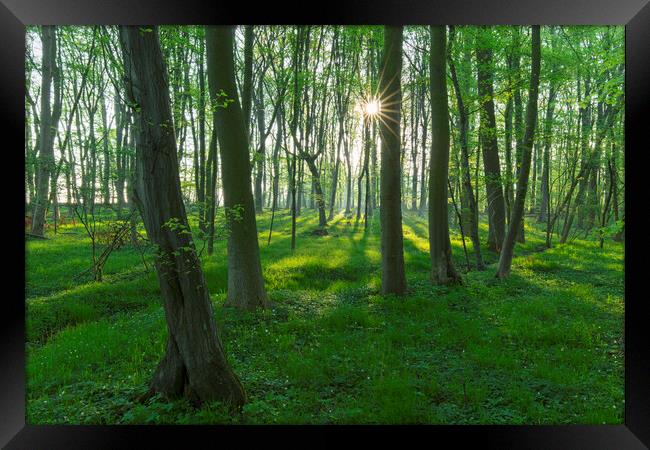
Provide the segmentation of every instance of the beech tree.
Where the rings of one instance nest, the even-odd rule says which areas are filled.
[[[379,124],[381,140],[380,211],[381,231],[382,279],[382,294],[403,294],[407,288],[404,268],[401,198],[400,130],[401,102],[402,37],[403,31],[402,27],[385,26],[384,31],[384,42],[379,85],[380,98],[379,111]]]
[[[525,133],[522,145],[521,158],[521,165],[518,172],[516,196],[511,215],[506,236],[502,247],[496,276],[503,279],[509,275],[511,266],[516,236],[520,229],[520,224],[523,216],[528,182],[537,117],[540,69],[541,63],[540,25],[534,25],[531,29],[531,37],[532,41],[531,48],[531,72],[527,106],[526,111]]]
[[[167,397],[187,396],[195,404],[219,399],[237,408],[245,403],[246,397],[242,384],[229,366],[219,339],[206,283],[191,235],[181,194],[176,143],[171,111],[167,73],[160,46],[157,27],[122,26],[119,30],[125,73],[125,90],[135,118],[136,140],[136,177],[134,199],[141,213],[148,236],[157,249],[155,263],[165,311],[168,335],[165,353],[153,376],[150,393],[158,392]]]
[[[41,26],[42,52],[43,50],[40,125],[38,140],[39,144],[38,163],[38,169],[35,188],[36,194],[34,201],[31,233],[40,237],[44,235],[45,215],[50,201],[50,178],[54,176],[55,170],[54,147],[55,136],[61,111],[61,74],[56,64],[57,47],[56,26]],[[52,106],[51,95],[51,90],[54,83],[54,103]]]
[[[432,121],[432,137],[429,182],[429,210],[428,214],[430,255],[431,261],[431,279],[434,284],[446,284],[460,281],[461,279],[454,266],[452,258],[449,233],[448,212],[448,189],[449,145],[449,136],[448,101],[446,75],[446,34],[444,26],[430,26],[431,41],[430,68],[431,117]]]
[[[476,53],[478,86],[478,93],[480,105],[480,128],[479,135],[483,156],[489,229],[488,248],[493,251],[500,252],[504,237],[505,229],[505,207],[498,149],[497,133],[494,102],[493,75],[493,51],[487,41],[491,35],[491,29],[482,26],[478,33]]]
[[[463,226],[469,233],[471,239],[476,260],[476,269],[483,270],[484,266],[481,254],[481,247],[478,229],[478,208],[476,200],[474,196],[471,181],[471,171],[469,163],[469,113],[468,108],[463,99],[463,94],[452,54],[452,49],[455,33],[455,27],[449,26],[449,42],[447,56],[458,109],[459,121],[460,159],[460,169],[462,181],[462,199],[467,204],[469,214],[464,215]]]
[[[253,197],[251,186],[251,170],[249,156],[249,143],[244,114],[239,102],[236,84],[233,50],[233,27],[217,26],[206,26],[206,34],[209,89],[219,144],[223,184],[224,202],[229,227],[228,242],[228,296],[226,305],[244,309],[254,309],[268,306],[268,298],[265,290],[259,254],[259,247]]]

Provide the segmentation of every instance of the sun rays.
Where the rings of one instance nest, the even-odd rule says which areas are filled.
[[[382,81],[384,73],[380,74],[377,92],[364,95],[360,98],[355,109],[363,118],[369,122],[377,119],[383,126],[379,129],[386,130],[392,133],[395,137],[399,138],[398,134],[394,129],[394,125],[400,126],[399,116],[402,97],[399,83],[394,77],[384,84]]]

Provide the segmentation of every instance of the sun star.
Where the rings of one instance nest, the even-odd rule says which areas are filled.
[[[379,113],[380,107],[379,101],[377,100],[371,100],[366,103],[365,108],[365,113],[369,116],[373,116]]]

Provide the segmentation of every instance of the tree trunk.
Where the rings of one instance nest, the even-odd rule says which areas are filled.
[[[319,214],[319,227],[325,227],[327,224],[327,219],[325,209],[324,195],[320,181],[320,176],[318,168],[315,163],[315,158],[305,155],[304,154],[303,158],[306,162],[312,176],[312,180],[314,192],[315,202],[318,208]]]
[[[353,195],[352,172],[351,161],[349,147],[349,141],[350,140],[346,139],[344,145],[344,153],[346,161],[346,168],[347,172],[346,183],[346,202],[345,213],[346,217],[350,216],[352,208],[352,193]]]
[[[252,86],[253,78],[252,74],[253,54],[253,49],[254,33],[252,25],[247,25],[244,29],[244,77],[242,91],[242,106],[247,140],[250,138],[251,113],[252,99]]]
[[[429,180],[429,208],[428,212],[431,267],[431,279],[434,284],[445,284],[461,282],[460,276],[455,269],[453,262],[449,234],[448,211],[448,189],[449,145],[450,141],[448,101],[446,78],[446,35],[444,26],[430,26],[431,43],[430,64],[430,83],[432,134]]]
[[[547,222],[547,211],[549,207],[550,187],[550,155],[552,135],[554,115],[554,106],[556,94],[556,88],[552,83],[549,89],[549,96],[548,100],[544,126],[542,166],[542,170],[540,192],[541,197],[538,218],[538,222],[544,223]]]
[[[342,112],[339,118],[339,127],[337,145],[334,166],[332,174],[332,184],[330,198],[330,207],[329,211],[328,220],[333,220],[334,216],[334,210],[337,192],[338,182],[339,177],[340,157],[340,152],[344,137],[344,117]]]
[[[468,214],[461,215],[465,231],[469,231],[476,260],[476,265],[478,270],[484,269],[480,247],[480,240],[478,232],[478,210],[473,192],[469,162],[468,140],[469,124],[469,117],[467,109],[464,103],[460,85],[456,71],[451,50],[455,29],[450,25],[449,49],[447,57],[451,72],[453,85],[456,93],[456,101],[459,112],[460,152],[460,168],[462,183],[462,199],[461,204],[467,204]]]
[[[540,37],[540,25],[534,25],[531,32],[532,40],[531,73],[527,108],[526,113],[526,125],[524,139],[522,145],[521,165],[518,173],[516,197],[507,233],[500,256],[496,276],[503,279],[509,275],[512,261],[515,239],[524,210],[526,193],[531,162],[532,152],[537,116],[541,50]]]
[[[273,161],[272,192],[272,201],[271,208],[272,214],[269,229],[268,245],[270,245],[273,227],[275,212],[277,208],[279,188],[280,170],[280,163],[279,158],[283,135],[283,126],[284,120],[282,111],[282,107],[280,104],[280,110],[278,114],[278,123],[272,161]]]
[[[480,34],[478,46],[476,51],[478,80],[478,90],[479,98],[484,99],[481,104],[480,115],[481,120],[480,137],[483,157],[487,198],[487,208],[489,217],[490,237],[488,241],[488,249],[500,253],[505,233],[505,208],[500,169],[496,131],[496,124],[494,108],[494,98],[492,74],[493,67],[492,62],[492,51],[484,40],[489,38],[489,29],[483,29]]]
[[[513,178],[512,155],[512,137],[513,133],[512,129],[513,115],[513,104],[512,97],[509,96],[505,107],[504,116],[504,136],[505,170],[504,197],[506,209],[506,218],[509,220],[514,202]]]
[[[206,199],[208,203],[207,219],[208,237],[207,250],[209,255],[213,254],[215,234],[215,220],[217,203],[216,200],[216,188],[218,169],[217,133],[216,135],[217,126],[214,113],[211,121],[213,122],[211,137],[209,148],[208,165],[208,189]]]
[[[266,122],[264,106],[264,95],[262,77],[259,77],[258,92],[256,99],[256,115],[260,137],[257,150],[254,157],[256,169],[254,180],[254,191],[255,209],[256,213],[262,213],[264,201],[263,192],[263,178],[265,165],[266,149]]]
[[[581,168],[579,172],[578,183],[578,192],[574,202],[567,210],[566,220],[563,225],[561,236],[559,242],[562,244],[566,243],[573,223],[576,211],[583,203],[591,166],[590,161],[589,137],[591,132],[591,125],[592,107],[590,101],[590,78],[585,78],[585,99],[580,103],[581,137],[580,135],[581,155]]]
[[[428,128],[428,119],[427,108],[425,107],[424,92],[424,85],[421,91],[420,100],[421,104],[420,115],[422,126],[421,154],[420,181],[420,199],[419,208],[420,214],[423,214],[426,208],[427,194],[428,196],[426,181],[426,151]]]
[[[419,174],[418,167],[418,151],[419,109],[419,101],[412,100],[411,111],[411,153],[412,165],[411,194],[412,195],[411,202],[411,210],[416,212],[418,208],[418,178]],[[415,80],[412,84],[411,98],[415,99],[418,91],[416,87]]]
[[[116,87],[114,98],[114,105],[116,121],[116,143],[115,152],[116,170],[115,185],[117,208],[117,214],[118,220],[122,215],[122,211],[124,204],[125,172],[126,153],[125,149],[128,138],[128,119],[122,109],[121,101]]]
[[[214,114],[216,114],[217,132],[221,157],[224,200],[229,226],[228,251],[228,297],[226,305],[244,309],[252,309],[269,306],[264,284],[259,254],[259,247],[253,197],[251,189],[251,176],[248,143],[244,118],[237,94],[233,53],[233,28],[222,26],[214,27],[209,25],[206,29],[206,35],[208,54],[208,79]]]
[[[101,95],[101,108],[102,130],[102,155],[103,157],[101,171],[102,194],[104,207],[110,205],[110,157],[109,144],[108,123],[105,96]]]
[[[168,336],[165,354],[154,374],[151,390],[169,397],[187,396],[194,403],[217,400],[226,402],[235,408],[245,404],[246,395],[240,381],[229,366],[219,339],[206,284],[191,236],[187,232],[189,228],[181,193],[176,145],[172,120],[166,69],[160,47],[157,28],[153,27],[153,32],[144,33],[139,26],[120,27],[120,39],[125,67],[126,90],[131,101],[136,105],[135,112],[138,133],[136,142],[137,164],[137,181],[135,189],[135,198],[142,215],[149,238],[157,246],[156,265],[166,316]]]
[[[513,48],[516,53],[513,57],[513,62],[512,69],[515,75],[515,83],[513,96],[514,104],[514,131],[516,140],[515,153],[515,177],[518,180],[522,159],[524,133],[523,126],[523,104],[521,96],[521,92],[520,53],[519,29],[517,27],[516,32],[515,44]],[[518,225],[515,240],[521,243],[525,243],[524,224],[523,214]],[[512,216],[512,211],[508,217],[509,221]]]
[[[385,93],[387,100],[381,106],[385,120],[380,121],[381,150],[380,199],[382,281],[382,294],[405,294],[406,288],[406,282],[404,266],[401,202],[400,128],[401,110],[401,96],[402,48],[403,28],[399,27],[385,26],[384,31],[383,60],[381,65],[383,74],[380,80],[379,92]]]
[[[50,184],[51,173],[55,170],[54,149],[54,143],[55,131],[58,126],[58,117],[61,107],[61,96],[55,94],[55,103],[52,110],[50,97],[53,81],[55,85],[55,91],[60,88],[61,83],[59,70],[56,65],[57,46],[55,26],[42,26],[41,33],[43,58],[42,59],[42,76],[40,126],[39,136],[40,150],[38,156],[38,169],[36,184],[36,195],[33,206],[32,223],[32,234],[44,237],[45,217],[49,202]]]

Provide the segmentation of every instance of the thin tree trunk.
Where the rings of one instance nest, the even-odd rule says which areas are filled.
[[[58,121],[61,110],[61,97],[60,93],[61,79],[60,71],[56,64],[57,47],[56,26],[41,26],[42,50],[43,54],[42,73],[40,127],[39,139],[40,147],[38,158],[38,169],[36,187],[36,196],[34,200],[32,219],[32,234],[44,237],[45,218],[50,196],[50,177],[55,168],[54,153],[54,143],[55,131],[58,127]],[[53,82],[55,91],[53,108],[50,99]]]
[[[250,137],[251,114],[252,98],[252,91],[253,75],[252,76],[253,54],[254,31],[252,25],[246,25],[244,29],[244,76],[242,92],[242,105],[246,134],[248,140]]]
[[[522,159],[524,133],[523,126],[523,104],[521,94],[520,51],[519,31],[518,27],[516,30],[515,43],[513,47],[514,52],[512,69],[515,74],[515,83],[513,95],[514,105],[514,131],[516,140],[515,153],[515,178],[518,180]],[[525,243],[524,224],[523,214],[517,228],[517,233],[515,238],[516,242]],[[512,211],[508,217],[508,221],[512,216]]]
[[[215,220],[217,204],[216,197],[217,197],[216,190],[218,167],[217,134],[216,136],[217,126],[214,113],[213,115],[212,121],[213,123],[209,149],[208,164],[208,189],[206,197],[208,204],[207,224],[208,232],[207,240],[208,239],[207,248],[208,256],[213,254],[215,234]]]
[[[256,113],[260,138],[255,156],[255,162],[256,170],[254,180],[254,189],[255,209],[256,213],[262,213],[264,201],[263,192],[263,179],[265,166],[266,148],[266,125],[264,104],[263,80],[260,76],[258,86],[258,93],[256,97]]]
[[[453,84],[456,94],[456,100],[459,113],[460,131],[460,168],[463,192],[462,197],[468,204],[469,214],[464,215],[468,220],[458,219],[463,222],[465,231],[469,231],[470,237],[472,241],[476,262],[477,270],[483,270],[484,268],[480,247],[480,240],[478,232],[478,210],[473,192],[469,162],[468,141],[469,121],[468,112],[464,102],[451,51],[455,33],[454,27],[450,25],[449,48],[447,58],[450,68]]]
[[[550,155],[552,135],[554,115],[554,111],[556,92],[557,92],[555,87],[552,83],[549,88],[549,95],[544,125],[544,137],[542,163],[542,170],[540,192],[541,197],[538,217],[538,221],[543,223],[547,221],[547,215],[550,193]]]
[[[448,100],[446,77],[446,35],[444,26],[430,26],[431,43],[430,64],[430,86],[432,129],[432,137],[429,180],[429,210],[428,214],[431,267],[431,279],[434,284],[445,284],[461,282],[461,278],[454,266],[451,249],[449,233],[448,208],[448,190],[449,146],[450,142]]]
[[[509,275],[512,261],[515,239],[524,210],[526,193],[531,161],[537,117],[539,82],[541,60],[540,25],[533,25],[531,33],[532,39],[531,74],[527,108],[526,113],[526,126],[522,148],[521,163],[517,181],[517,192],[510,222],[499,260],[496,276],[503,279]]]

